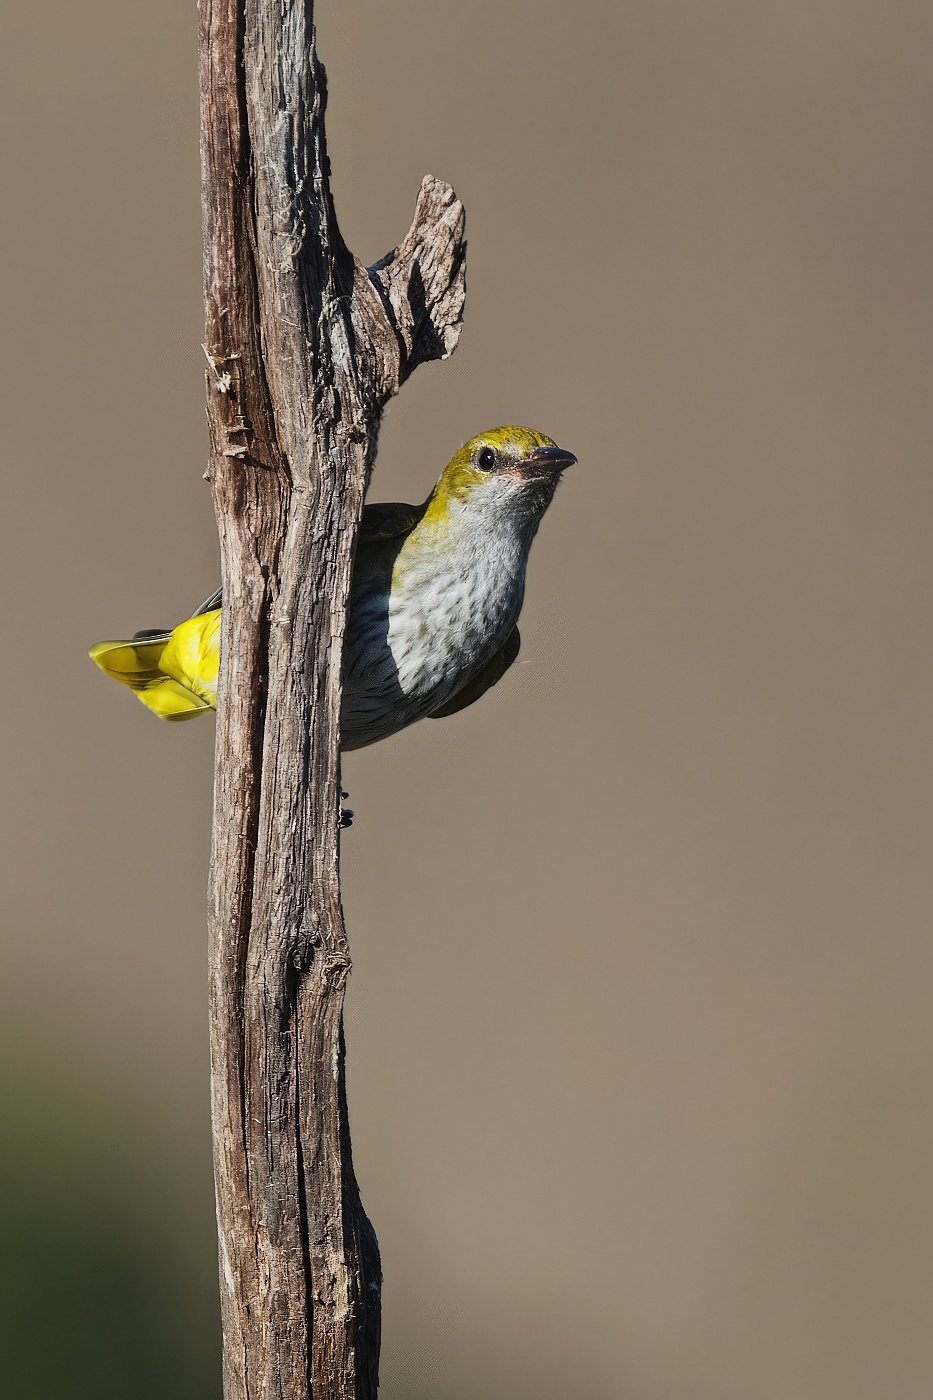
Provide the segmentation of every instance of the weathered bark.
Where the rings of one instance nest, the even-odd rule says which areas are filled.
[[[412,228],[400,247],[367,273],[342,242],[332,202],[324,134],[325,76],[314,49],[311,0],[199,0],[207,378],[211,449],[209,468],[221,542],[224,597],[210,904],[212,1104],[227,1400],[364,1400],[377,1390],[380,1273],[377,1241],[362,1209],[352,1168],[344,1091],[342,1009],[349,960],[339,892],[338,843],[341,653],[353,548],[383,405],[420,361],[447,356],[456,345],[464,297],[463,209],[448,186],[429,177],[423,182]]]

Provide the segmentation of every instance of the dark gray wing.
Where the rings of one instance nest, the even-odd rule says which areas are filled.
[[[364,505],[359,535],[359,543],[367,543],[398,538],[409,533],[421,519],[426,508],[424,504],[416,506],[395,502],[379,502]]]
[[[411,531],[424,514],[425,505],[416,506],[395,502],[368,503],[364,508],[359,535],[360,542],[373,542],[401,537]],[[192,616],[197,617],[214,610],[222,605],[222,587],[218,589],[198,607]]]
[[[480,671],[446,702],[441,706],[430,713],[428,717],[435,718],[447,717],[464,709],[476,702],[484,693],[499,681],[518,656],[520,648],[520,636],[516,626],[499,649]]]
[[[203,615],[220,607],[222,600],[222,588],[218,588],[204,603],[203,602],[191,616],[195,617]]]

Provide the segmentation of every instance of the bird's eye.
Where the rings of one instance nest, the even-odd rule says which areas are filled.
[[[480,449],[476,455],[475,460],[475,464],[480,470],[487,471],[492,470],[496,462],[496,455],[493,449],[487,446]]]

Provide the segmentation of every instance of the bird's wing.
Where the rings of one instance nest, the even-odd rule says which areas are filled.
[[[516,626],[508,635],[504,643],[483,668],[445,703],[430,713],[429,717],[434,718],[446,717],[465,709],[476,701],[499,681],[518,656],[520,647],[520,636]]]
[[[399,538],[409,533],[423,516],[425,505],[416,506],[395,502],[365,504],[358,540],[366,543]],[[192,617],[201,616],[222,606],[222,588],[218,589],[197,608]]]
[[[222,602],[222,588],[218,588],[209,598],[205,600],[191,616],[195,617],[201,616],[220,607]]]
[[[408,504],[395,502],[379,502],[366,504],[363,512],[359,535],[359,543],[371,543],[403,537],[411,532],[423,516],[426,505],[413,506]]]

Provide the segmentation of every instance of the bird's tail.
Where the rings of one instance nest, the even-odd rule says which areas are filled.
[[[106,674],[126,685],[136,693],[140,701],[161,718],[171,721],[185,720],[215,709],[219,650],[220,608],[194,616],[171,631],[150,631],[138,633],[130,640],[100,642],[90,649],[89,655]]]

